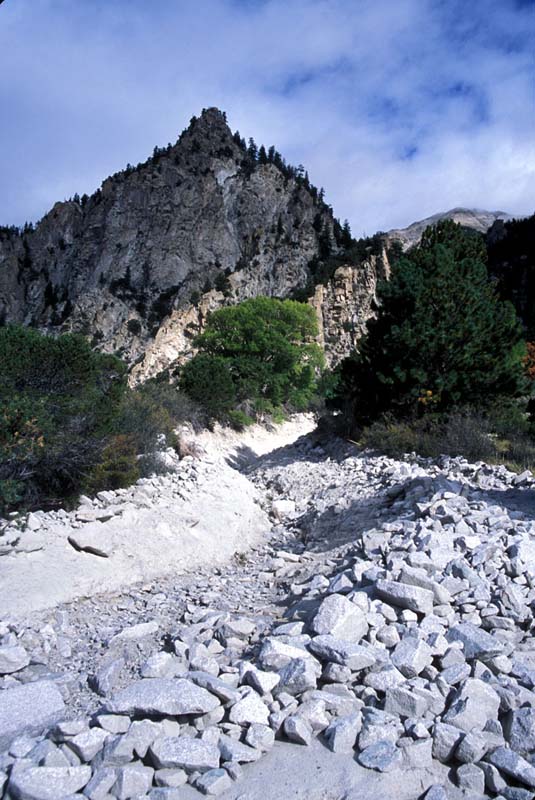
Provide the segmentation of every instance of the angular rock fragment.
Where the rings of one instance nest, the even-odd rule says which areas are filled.
[[[206,772],[199,778],[195,781],[195,787],[203,794],[209,796],[218,796],[231,787],[232,783],[231,778],[225,769],[214,769]]]
[[[19,645],[4,645],[0,647],[0,675],[11,674],[19,671],[25,667],[30,663],[30,658],[25,648]]]
[[[395,745],[388,741],[379,741],[361,751],[358,756],[359,763],[365,767],[376,770],[380,772],[389,772],[400,766],[402,761],[402,755],[399,749]]]
[[[535,789],[535,767],[523,758],[513,751],[504,747],[500,747],[495,750],[486,756],[486,760],[498,769],[501,773],[509,776],[532,789]]]
[[[347,667],[353,671],[358,671],[375,665],[376,657],[371,649],[355,643],[340,639],[328,634],[313,637],[309,645],[309,649],[321,660],[333,662]]]
[[[468,733],[475,728],[483,729],[489,720],[497,720],[500,703],[500,698],[493,688],[479,679],[469,678],[456,693],[443,718],[444,723],[450,724]]]
[[[257,693],[252,689],[246,689],[240,700],[231,707],[229,717],[230,721],[240,725],[246,725],[256,723],[268,725],[269,713],[268,708]]]
[[[165,768],[177,768],[192,772],[198,771],[202,772],[219,767],[220,757],[220,752],[217,746],[200,740],[187,737],[163,737],[158,739],[150,746],[149,750],[153,763],[158,769]]]
[[[50,681],[39,681],[0,691],[0,749],[7,746],[10,740],[22,732],[31,733],[39,733],[41,729],[58,721],[64,714],[65,706],[62,696],[55,684]]]
[[[335,637],[352,642],[357,642],[367,633],[368,627],[365,615],[362,610],[343,595],[333,594],[326,597],[322,602],[316,614],[310,624],[312,630],[319,635],[329,634]]]
[[[489,634],[485,631],[470,623],[463,623],[453,627],[448,631],[447,636],[448,641],[452,642],[456,641],[462,643],[464,655],[467,660],[479,659],[484,660],[501,654],[503,650],[503,646],[499,640]]]
[[[393,581],[381,579],[376,582],[376,589],[378,596],[395,606],[403,609],[407,609],[424,615],[432,613],[434,596],[430,590]]]
[[[108,710],[114,713],[133,715],[137,714],[170,716],[179,715],[202,714],[212,711],[220,705],[220,701],[214,695],[190,681],[183,679],[140,679],[117,693],[107,705]]]
[[[304,745],[309,745],[312,740],[313,732],[309,723],[301,717],[295,716],[289,716],[284,722],[284,732],[290,741]]]
[[[64,768],[42,767],[30,767],[12,772],[8,785],[8,790],[13,796],[22,800],[57,800],[74,794],[85,787],[91,777],[91,768],[86,766]]]

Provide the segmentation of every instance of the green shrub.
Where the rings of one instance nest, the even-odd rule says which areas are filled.
[[[19,326],[8,326],[0,329],[0,507],[3,512],[20,508],[49,507],[74,500],[81,490],[88,491],[125,486],[137,479],[149,461],[138,462],[137,455],[152,453],[163,445],[179,447],[175,431],[177,426],[187,421],[199,428],[205,419],[190,399],[167,382],[151,381],[134,391],[126,386],[126,366],[115,357],[93,352],[84,337],[69,334],[53,338]]]
[[[180,387],[192,400],[200,404],[206,411],[209,416],[217,418],[225,417],[233,407],[237,400],[235,385],[227,361],[221,356],[201,352],[184,365],[180,373]]]
[[[113,490],[126,487],[134,483],[140,477],[140,473],[134,441],[127,435],[116,435],[111,437],[108,443],[103,449],[100,463],[94,467],[84,483],[84,491],[94,493],[104,489],[109,489]]]
[[[98,461],[106,440],[106,431],[111,424],[126,389],[126,371],[124,365],[114,357],[93,352],[88,342],[81,336],[69,334],[55,338],[45,336],[34,330],[12,325],[0,329],[0,481],[16,481],[18,499],[10,502],[26,507],[54,504],[78,491],[87,473]]]
[[[229,411],[227,415],[230,425],[234,428],[239,431],[253,424],[254,424],[255,420],[250,416],[244,412],[238,409]]]
[[[463,456],[470,461],[484,461],[490,463],[503,463],[513,470],[535,469],[535,442],[525,427],[512,427],[510,423],[516,415],[508,401],[504,407],[499,403],[485,414],[469,409],[440,414],[432,414],[419,419],[400,420],[391,415],[385,415],[362,430],[359,441],[360,445],[380,451],[392,457],[401,457],[405,454],[414,452],[421,456],[436,458],[442,455]],[[495,420],[502,420],[502,428],[498,430]],[[504,416],[508,424],[503,424]]]
[[[0,480],[0,513],[5,515],[19,504],[23,497],[24,493],[24,486],[22,482],[11,479],[4,480]]]

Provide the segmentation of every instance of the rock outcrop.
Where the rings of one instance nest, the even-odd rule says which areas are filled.
[[[131,365],[136,364],[137,381],[168,366],[170,359],[187,352],[192,333],[201,326],[207,312],[220,305],[259,295],[287,297],[314,284],[310,265],[316,260],[341,253],[342,229],[328,206],[301,170],[290,169],[274,150],[257,154],[229,129],[224,113],[209,108],[191,122],[175,144],[158,150],[144,163],[107,178],[94,195],[56,204],[33,230],[0,229],[0,315],[4,321],[30,324],[52,332],[75,330],[90,336],[96,348],[121,355]],[[358,267],[354,265],[355,298],[367,305],[374,282],[371,263],[363,266],[361,286]],[[352,313],[362,325],[357,308]]]

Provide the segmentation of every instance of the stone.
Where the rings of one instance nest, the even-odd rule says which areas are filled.
[[[121,715],[109,714],[100,714],[95,718],[99,726],[105,730],[113,734],[121,733],[125,733],[128,729],[130,725],[130,721],[129,718]]]
[[[448,800],[448,795],[444,787],[435,783],[434,785],[430,786],[423,797],[424,797],[424,800]]]
[[[446,637],[449,642],[462,642],[464,655],[467,660],[479,659],[484,661],[489,658],[500,655],[503,651],[503,646],[500,641],[485,631],[470,623],[462,623],[451,628],[448,632]]]
[[[244,675],[244,683],[249,685],[262,695],[269,694],[279,684],[280,680],[279,674],[273,672],[269,672],[257,669],[251,665]]]
[[[402,609],[406,609],[424,615],[431,614],[433,610],[434,594],[429,590],[389,580],[379,579],[376,584],[376,591],[379,597],[385,600],[389,603]]]
[[[258,658],[258,663],[263,669],[270,670],[277,670],[281,669],[289,663],[293,659],[306,657],[308,655],[313,658],[304,648],[294,646],[285,642],[281,641],[279,637],[268,637],[263,643]]]
[[[402,761],[402,754],[395,745],[388,741],[378,741],[378,742],[364,749],[358,755],[358,760],[361,765],[367,768],[382,772],[389,772],[400,766]]]
[[[386,689],[384,710],[392,714],[398,714],[401,716],[414,718],[422,717],[426,714],[430,707],[430,702],[422,696],[420,696],[410,689],[403,686]]]
[[[157,770],[154,775],[154,781],[156,785],[162,787],[177,788],[187,783],[187,774],[185,770],[164,768]]]
[[[239,698],[239,694],[236,689],[229,685],[219,678],[206,672],[198,671],[190,671],[187,676],[189,680],[192,680],[196,685],[201,687],[217,697],[223,702],[234,702]]]
[[[459,761],[466,764],[478,762],[482,759],[489,748],[488,740],[484,733],[474,730],[467,733],[460,742],[455,751],[455,758]]]
[[[405,684],[405,679],[401,672],[392,664],[387,664],[383,669],[367,673],[363,681],[365,685],[382,692],[386,692],[387,689]]]
[[[61,693],[55,684],[50,681],[38,681],[0,691],[0,750],[8,745],[11,739],[21,733],[38,733],[46,726],[52,725],[63,717],[65,706]]]
[[[473,792],[477,795],[483,795],[485,788],[485,778],[483,770],[475,764],[464,764],[456,769],[456,778],[458,786],[463,790]]]
[[[90,780],[84,788],[84,795],[91,800],[108,800],[112,786],[114,785],[117,777],[116,769],[108,767],[99,767],[93,774]]]
[[[112,637],[109,643],[110,648],[111,647],[119,642],[126,642],[135,641],[157,633],[160,625],[155,621],[151,621],[144,623],[139,623],[126,628],[119,633]]]
[[[184,794],[180,788],[170,787],[156,787],[151,790],[147,797],[151,800],[184,800]],[[111,798],[106,798],[106,800],[111,800]]]
[[[54,726],[51,732],[55,741],[60,742],[68,741],[73,737],[89,729],[89,720],[82,716],[81,718],[62,720]]]
[[[269,717],[269,710],[258,694],[252,688],[246,687],[244,692],[242,698],[231,707],[229,715],[230,721],[240,725],[246,725],[256,723],[267,725]]]
[[[115,658],[101,665],[91,680],[91,685],[98,694],[102,696],[106,696],[111,693],[118,683],[120,676],[125,666],[125,660],[122,658]]]
[[[84,788],[91,778],[91,769],[88,765],[64,768],[46,767],[30,767],[12,772],[8,785],[8,790],[12,796],[22,800],[59,800],[75,793]]]
[[[462,732],[458,727],[442,722],[436,722],[433,729],[433,757],[444,763],[448,763],[452,758],[455,751],[463,736]]]
[[[150,790],[153,781],[154,769],[138,763],[124,766],[117,769],[117,778],[112,790],[118,800],[129,800],[134,797],[145,795]]]
[[[403,727],[400,721],[399,717],[377,709],[369,708],[364,708],[362,712],[363,716],[362,728],[359,736],[358,745],[361,751],[381,741],[386,741],[395,744],[403,733]]]
[[[230,776],[224,769],[213,769],[205,773],[195,781],[195,787],[203,794],[209,796],[218,796],[231,787],[232,783]]]
[[[352,753],[356,745],[357,738],[362,726],[362,719],[359,713],[353,715],[337,718],[330,723],[325,732],[325,736],[329,749],[336,753]]]
[[[336,663],[347,667],[353,671],[359,671],[374,665],[376,659],[371,649],[358,644],[337,638],[329,634],[314,636],[309,645],[309,649],[318,657],[322,660]]]
[[[185,679],[147,679],[136,681],[117,693],[107,705],[107,709],[113,713],[127,714],[132,715],[137,714],[170,716],[195,714],[204,714],[214,710],[219,706],[220,702],[214,695],[190,681]]]
[[[518,754],[511,750],[504,747],[499,747],[486,756],[486,760],[498,769],[501,773],[509,776],[532,789],[535,789],[535,767]]]
[[[307,720],[299,716],[290,716],[285,719],[283,726],[284,732],[288,739],[293,742],[304,745],[309,745],[312,740],[313,732],[311,727]]]
[[[291,500],[287,499],[278,499],[273,502],[271,508],[273,514],[277,519],[281,521],[285,518],[291,516],[295,514],[295,502]]]
[[[512,750],[522,755],[526,755],[535,752],[535,709],[532,707],[523,707],[518,709],[509,711],[505,718],[503,727],[505,738]]]
[[[189,772],[203,772],[219,767],[220,757],[220,752],[217,746],[200,740],[187,737],[160,737],[150,746],[149,751],[153,762],[157,769],[168,768],[176,768],[183,769]]]
[[[432,652],[430,647],[422,640],[412,636],[406,636],[395,647],[391,657],[392,662],[403,675],[407,678],[413,678],[419,675],[432,661]]]
[[[0,648],[0,675],[11,674],[19,671],[25,667],[30,663],[30,658],[25,648],[19,645],[2,645]]]
[[[319,671],[315,663],[310,659],[292,659],[279,673],[280,681],[276,689],[294,695],[298,695],[310,689],[315,689],[319,675]]]
[[[220,735],[218,744],[222,759],[224,761],[240,763],[251,763],[257,761],[262,755],[261,751],[228,736]]]
[[[85,762],[90,762],[103,747],[110,734],[100,728],[91,728],[76,735],[68,741],[68,745],[81,760]]]
[[[431,591],[433,594],[436,605],[444,604],[450,604],[452,599],[450,592],[439,583],[428,576],[424,569],[416,568],[404,565],[401,571],[399,579],[403,584],[416,586]]]
[[[488,721],[497,719],[500,705],[500,698],[491,686],[476,678],[469,678],[455,694],[443,718],[444,723],[450,724],[468,733],[475,728],[483,729]]]
[[[324,599],[310,624],[311,629],[318,635],[329,634],[337,638],[357,643],[367,632],[368,626],[364,612],[344,595],[336,594],[331,594]]]
[[[140,671],[141,677],[146,678],[167,678],[174,677],[179,669],[180,663],[177,658],[170,653],[162,652],[152,654],[142,665]]]
[[[255,749],[266,751],[270,750],[274,743],[274,732],[269,726],[253,723],[248,727],[245,737],[245,742]]]

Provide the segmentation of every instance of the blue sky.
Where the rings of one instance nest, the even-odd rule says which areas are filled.
[[[355,235],[393,228],[458,205],[523,214],[535,211],[535,117],[534,80],[535,0],[338,0],[5,0],[0,6],[0,224],[18,224],[41,217],[57,200],[96,189],[108,174],[146,158],[155,146],[174,142],[193,114],[213,104],[226,111],[231,127],[261,143],[274,145],[293,164],[303,163],[340,218],[349,218]]]

